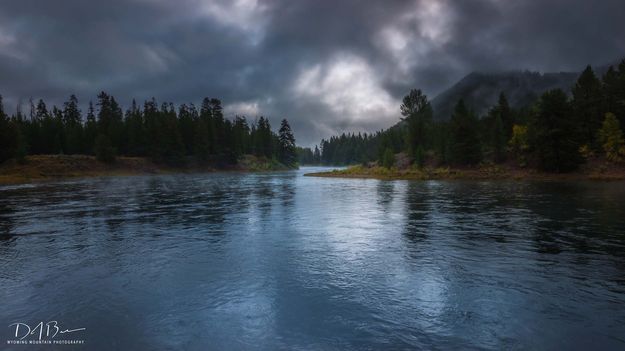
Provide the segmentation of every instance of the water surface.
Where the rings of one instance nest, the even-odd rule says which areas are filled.
[[[86,179],[43,184],[0,187],[0,336],[3,349],[82,349],[78,346],[11,346],[4,343],[12,337],[9,323],[57,320],[67,327],[86,327],[70,339],[85,339],[85,350],[242,350],[483,349],[625,349],[625,182],[561,182],[389,181],[302,177],[311,168],[292,172],[257,174],[218,173]]]

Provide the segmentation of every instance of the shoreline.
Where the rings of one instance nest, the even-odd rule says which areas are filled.
[[[158,164],[145,157],[117,157],[115,163],[107,164],[96,160],[94,156],[84,155],[33,155],[27,157],[25,163],[21,164],[12,159],[0,165],[0,185],[14,185],[74,179],[99,177],[132,176],[168,174],[178,173],[183,174],[201,173],[232,172],[237,173],[282,171],[291,169],[276,164],[271,161],[248,155],[243,156],[239,164],[226,167],[216,167],[212,165],[203,165],[191,164],[184,166],[171,166]]]
[[[377,167],[352,166],[345,169],[303,174],[304,176],[317,177],[356,179],[399,180],[418,180],[422,181],[433,180],[514,180],[523,181],[527,180],[546,181],[586,180],[601,181],[625,181],[625,167],[614,167],[604,170],[591,167],[582,167],[579,171],[568,173],[552,173],[542,172],[534,169],[516,168],[504,166],[488,166],[472,168],[425,168],[421,169],[413,168],[402,169]]]

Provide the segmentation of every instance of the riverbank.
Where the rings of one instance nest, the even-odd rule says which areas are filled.
[[[117,157],[114,163],[105,163],[98,161],[95,157],[86,155],[35,155],[27,157],[24,163],[19,163],[14,160],[10,160],[0,164],[0,184],[15,184],[74,178],[109,176],[120,176],[154,174],[230,171],[251,172],[286,170],[286,167],[274,161],[250,155],[245,155],[239,160],[238,164],[226,167],[217,167],[210,165],[199,165],[191,163],[181,167],[175,167],[157,164],[153,162],[148,158],[140,157]]]
[[[487,165],[471,168],[441,168],[425,167],[421,169],[414,167],[402,169],[393,168],[389,169],[377,166],[367,167],[361,165],[348,167],[344,169],[325,172],[308,173],[304,176],[344,178],[365,178],[385,180],[507,180],[600,180],[604,181],[619,180],[625,180],[625,166],[609,164],[598,162],[584,164],[578,171],[570,173],[547,173],[532,169],[515,167],[507,165]]]

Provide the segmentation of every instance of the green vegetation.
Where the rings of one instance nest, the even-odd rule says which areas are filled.
[[[558,89],[546,91],[529,105],[518,109],[511,108],[505,95],[501,93],[496,105],[480,118],[460,99],[457,103],[448,121],[432,121],[432,107],[426,96],[419,90],[413,89],[404,98],[400,107],[402,118],[394,127],[371,134],[344,134],[321,141],[320,150],[299,149],[300,160],[327,165],[350,165],[358,164],[372,168],[378,165],[388,169],[394,166],[398,154],[406,155],[409,159],[408,166],[419,168],[482,168],[486,165],[514,165],[547,172],[563,173],[577,170],[582,164],[593,164],[597,160],[606,160],[613,163],[620,162],[625,156],[622,133],[625,122],[625,59],[617,68],[611,67],[600,80],[589,65],[581,74],[570,94]]]
[[[612,162],[620,162],[625,156],[625,141],[623,137],[623,133],[619,126],[618,121],[613,113],[607,113],[601,129],[599,131],[599,140],[608,160]]]
[[[30,115],[26,116],[19,110],[10,117],[5,113],[0,95],[0,163],[12,158],[24,161],[27,155],[57,154],[68,155],[95,155],[100,162],[114,163],[119,156],[148,157],[157,164],[181,168],[187,165],[211,165],[218,168],[233,168],[245,155],[252,154],[257,159],[270,160],[262,163],[258,168],[271,169],[297,166],[297,157],[293,133],[287,121],[283,119],[278,136],[271,129],[269,119],[262,117],[250,126],[244,116],[238,116],[231,120],[224,118],[221,100],[204,98],[199,110],[192,104],[181,104],[177,111],[172,103],[164,103],[159,106],[154,99],[145,102],[141,109],[133,99],[131,107],[124,113],[114,97],[102,91],[97,98],[97,113],[91,101],[84,120],[76,96],[72,94],[61,110],[54,105],[50,110],[42,99],[36,105],[31,101]],[[282,163],[279,168],[275,163]]]
[[[392,168],[395,164],[395,157],[392,149],[388,148],[387,148],[384,153],[382,161],[382,165],[386,168],[388,169]]]
[[[480,140],[478,128],[478,120],[474,113],[468,110],[464,104],[463,100],[460,100],[456,106],[451,121],[451,159],[453,164],[458,165],[474,165],[480,162],[482,158]]]
[[[537,113],[533,114],[529,127],[530,135],[530,144],[536,155],[539,168],[548,171],[554,171],[563,172],[575,170],[583,160],[578,150],[585,139],[580,135],[576,125],[572,110],[565,93],[559,89],[545,92],[539,101]]]
[[[278,148],[277,152],[278,156],[278,160],[283,164],[287,166],[292,167],[297,164],[297,157],[295,141],[291,128],[287,120],[283,119],[279,130],[278,139]]]
[[[402,105],[400,107],[401,114],[406,118],[402,119],[407,122],[407,127],[406,146],[410,156],[414,159],[416,164],[423,167],[424,157],[424,151],[428,146],[428,133],[432,119],[432,108],[425,95],[419,90],[412,89],[408,95],[404,97]],[[385,152],[393,151],[388,147]],[[385,159],[390,157],[385,154]]]

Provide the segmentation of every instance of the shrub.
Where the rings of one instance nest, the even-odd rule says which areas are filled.
[[[619,122],[613,113],[607,113],[601,129],[599,131],[599,140],[601,143],[607,159],[612,162],[621,162],[625,153],[625,142],[623,138],[623,133],[619,126]]]

